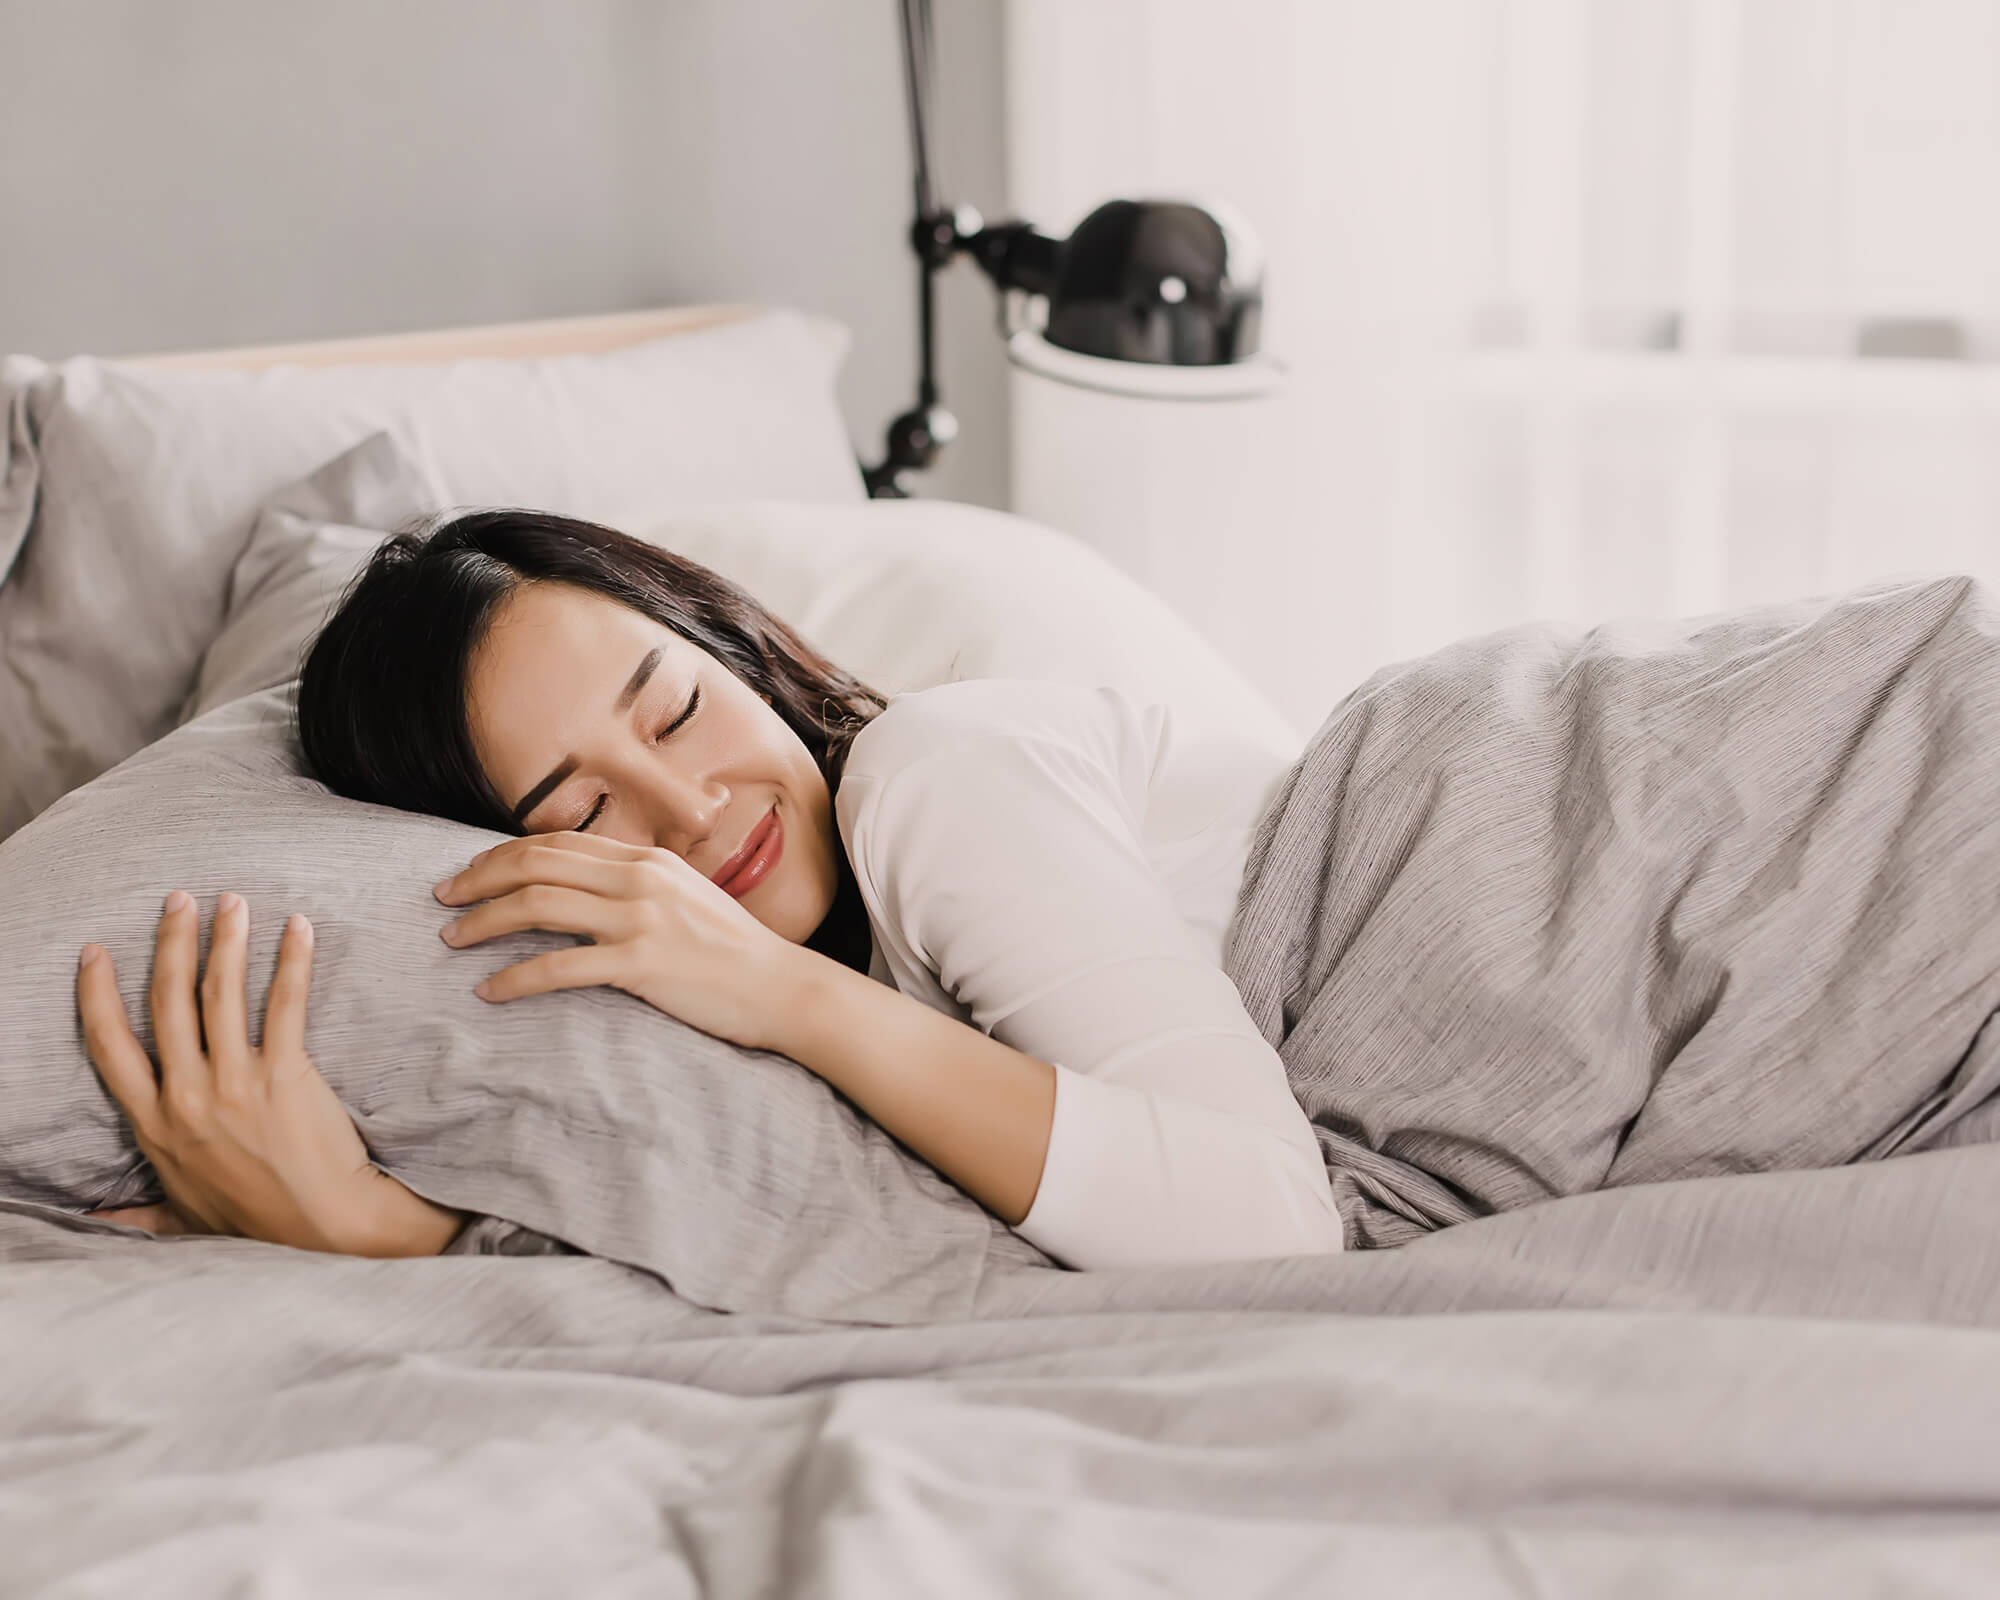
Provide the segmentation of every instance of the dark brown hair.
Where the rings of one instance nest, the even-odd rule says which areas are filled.
[[[884,697],[822,656],[739,586],[693,561],[598,524],[536,511],[505,509],[459,513],[429,529],[398,532],[377,548],[305,654],[298,697],[298,739],[310,775],[341,795],[515,834],[524,832],[478,763],[468,718],[469,665],[504,600],[525,581],[563,582],[625,604],[707,651],[764,697],[811,753],[835,793],[853,738],[887,704]],[[867,968],[871,935],[846,851],[837,847],[840,882],[834,905],[807,945],[860,971]]]

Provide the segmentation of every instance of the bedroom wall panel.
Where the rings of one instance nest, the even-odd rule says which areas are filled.
[[[916,354],[901,67],[894,0],[342,0],[339,5],[243,0],[0,0],[0,348],[54,357],[277,342],[717,300],[781,301],[839,316],[855,333],[841,398],[857,446],[873,458],[887,419],[910,403]],[[937,152],[953,198],[997,214],[1004,199],[1000,11],[990,0],[937,0]],[[942,378],[964,430],[923,492],[1005,505],[1009,408],[990,291],[966,263],[943,281]]]
[[[1162,593],[1306,729],[1374,667],[1529,618],[1680,617],[1847,589],[1885,577],[1967,569],[2000,584],[2000,209],[2000,0],[1423,0],[1241,0],[1220,30],[1203,0],[1008,0],[1009,183],[1014,206],[1061,229],[1098,195],[1226,196],[1263,234],[1270,264],[1266,343],[1293,373],[1283,393],[1207,423],[1169,408],[1080,399],[1035,374],[1015,372],[1014,511],[1087,538]]]

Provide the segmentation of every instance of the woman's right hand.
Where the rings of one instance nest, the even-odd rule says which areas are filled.
[[[466,1220],[465,1214],[432,1205],[374,1166],[352,1121],[306,1052],[304,1030],[312,945],[310,923],[297,914],[287,922],[268,999],[261,1045],[249,1042],[245,998],[249,910],[237,895],[224,894],[217,903],[207,965],[197,992],[198,920],[192,899],[178,891],[168,897],[159,927],[150,1000],[160,1064],[158,1075],[130,1027],[109,954],[95,944],[82,947],[77,998],[90,1057],[131,1124],[139,1146],[159,1176],[171,1212],[189,1231],[235,1234],[312,1250],[375,1256],[436,1254],[452,1241]],[[150,1207],[110,1217],[138,1222]]]

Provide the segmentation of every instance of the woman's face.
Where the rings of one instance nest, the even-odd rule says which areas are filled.
[[[518,585],[500,609],[469,665],[468,713],[475,751],[494,788],[529,833],[577,829],[630,844],[669,849],[712,880],[776,807],[782,850],[767,874],[737,897],[763,924],[795,943],[807,940],[830,910],[838,888],[839,841],[827,785],[811,753],[767,702],[719,660],[638,611],[586,590],[555,581]]]

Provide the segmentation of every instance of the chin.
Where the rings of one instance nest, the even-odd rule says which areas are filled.
[[[751,907],[745,902],[765,925],[791,943],[804,944],[818,928],[831,904],[831,898],[817,912],[798,895],[785,893],[793,885],[775,885],[774,903],[767,907]]]

